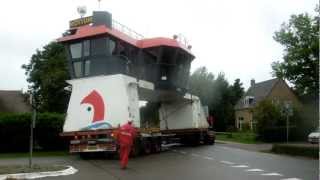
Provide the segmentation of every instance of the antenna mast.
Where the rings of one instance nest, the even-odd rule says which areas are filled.
[[[100,11],[101,0],[98,0],[98,8]]]

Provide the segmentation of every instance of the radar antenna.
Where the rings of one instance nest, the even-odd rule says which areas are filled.
[[[87,10],[86,6],[79,6],[77,9],[77,11],[79,14],[82,19],[85,14],[86,14]]]

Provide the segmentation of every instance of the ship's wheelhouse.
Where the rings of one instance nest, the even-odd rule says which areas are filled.
[[[102,12],[94,12],[92,18],[92,23],[69,29],[58,41],[64,43],[68,53],[68,57],[69,71],[72,79],[82,78],[86,77],[102,75],[125,74],[139,79],[148,81],[154,83],[156,91],[164,91],[172,93],[178,93],[182,95],[187,91],[189,75],[190,65],[194,57],[189,48],[177,41],[177,39],[164,38],[136,39],[115,28],[112,18],[110,13]]]

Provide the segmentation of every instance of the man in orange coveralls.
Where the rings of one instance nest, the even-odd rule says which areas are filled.
[[[133,121],[127,121],[129,122],[123,125],[119,128],[118,136],[118,140],[120,147],[120,164],[122,169],[125,169],[128,163],[129,157],[130,152],[133,144],[134,139],[136,135],[136,129],[133,127],[132,122]]]

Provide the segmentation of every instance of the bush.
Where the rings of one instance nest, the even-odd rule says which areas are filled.
[[[319,157],[319,147],[317,146],[312,146],[296,145],[278,144],[274,144],[271,151],[275,153],[284,154],[295,155],[300,156],[304,156],[308,157],[317,158]]]
[[[3,114],[3,112],[0,116],[0,152],[19,152],[26,151],[29,149],[30,123],[32,115],[31,113],[9,113]],[[34,131],[34,142],[43,150],[57,150],[66,149],[67,145],[66,141],[59,137],[59,133],[62,132],[62,129],[64,121],[64,115],[60,114],[50,113],[42,113],[37,115],[36,123],[36,127]]]
[[[286,139],[286,117],[281,112],[282,107],[278,104],[274,104],[270,101],[266,100],[265,101],[261,101],[258,105],[254,110],[254,118],[257,123],[256,130],[259,139],[263,141],[270,142],[278,142],[285,141]],[[295,136],[297,129],[298,128],[294,128],[296,124],[297,121],[299,121],[299,117],[296,110],[295,109],[294,114],[294,115],[290,117],[290,135],[289,140],[295,140],[298,138]]]

